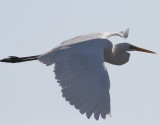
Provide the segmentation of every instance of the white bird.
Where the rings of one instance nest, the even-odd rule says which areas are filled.
[[[151,53],[155,53],[155,52],[134,46],[128,43],[120,43],[113,46],[111,41],[108,40],[109,37],[114,36],[119,36],[123,38],[128,38],[129,28],[124,32],[105,32],[79,36],[69,40],[65,41],[57,47],[46,53],[41,55],[27,57],[23,57],[19,58],[20,57],[11,56],[8,58],[0,60],[2,62],[7,62],[14,63],[27,61],[34,60],[38,60],[48,66],[54,64],[54,70],[57,81],[62,88],[62,96],[82,114],[86,113],[87,118],[90,118],[93,113],[96,120],[98,120],[100,115],[104,120],[106,116],[111,114],[110,103],[110,96],[109,92],[110,86],[110,82],[107,70],[105,66],[105,62],[107,62],[116,65],[122,65],[128,62],[130,55],[127,51],[139,51]]]

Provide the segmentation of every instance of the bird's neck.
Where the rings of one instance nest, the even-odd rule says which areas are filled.
[[[114,49],[110,48],[112,49],[105,48],[104,51],[104,57],[106,62],[116,65],[122,65],[128,62],[130,55],[128,52],[124,51],[118,51]]]

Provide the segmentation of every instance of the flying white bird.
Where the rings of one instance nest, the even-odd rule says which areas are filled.
[[[14,63],[34,60],[38,60],[48,66],[54,64],[54,70],[57,81],[62,88],[62,96],[82,114],[86,113],[87,118],[90,118],[93,113],[94,117],[98,121],[100,114],[104,120],[106,116],[111,114],[110,105],[110,96],[109,92],[110,86],[110,82],[107,70],[105,66],[105,62],[107,62],[116,65],[122,65],[128,62],[130,55],[129,51],[139,51],[156,54],[154,52],[141,48],[135,46],[128,43],[120,43],[113,46],[111,41],[108,40],[109,37],[114,36],[119,36],[123,38],[128,38],[129,28],[124,32],[105,32],[79,36],[69,40],[65,41],[57,47],[46,53],[41,55],[26,57],[21,57],[11,56],[7,58],[0,60],[0,62],[5,62]]]

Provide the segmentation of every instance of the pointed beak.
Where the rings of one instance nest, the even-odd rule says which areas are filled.
[[[132,49],[138,51],[145,52],[149,53],[156,54],[155,52],[145,49],[139,47],[133,46],[131,44],[130,49]]]

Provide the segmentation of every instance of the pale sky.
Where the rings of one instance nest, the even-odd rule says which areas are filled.
[[[160,124],[160,67],[160,57],[159,53],[160,47],[160,40],[159,36],[160,28],[160,7],[159,9],[160,1],[158,0],[103,0],[32,0],[0,0],[0,59],[10,56],[28,56],[42,54],[57,46],[65,40],[79,35],[107,31],[120,31],[130,27],[130,33],[128,39],[126,40],[119,37],[113,37],[110,39],[113,43],[128,42],[134,45],[149,49],[158,53],[157,55],[137,52],[131,52],[131,57],[129,62],[122,66],[117,66],[106,63],[110,78],[111,83],[111,87],[110,91],[111,95],[111,111],[112,117],[107,117],[105,120],[101,119],[97,122],[92,116],[90,120],[84,115],[82,115],[62,97],[60,88],[54,77],[53,66],[48,67],[37,61],[15,64],[10,64],[0,63],[0,125],[83,125],[95,125],[99,124],[104,125],[156,125]]]

